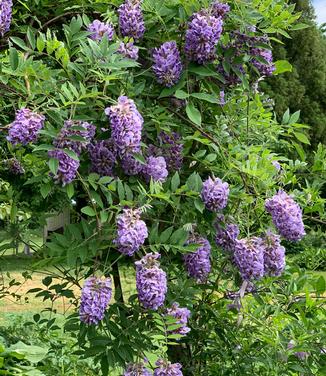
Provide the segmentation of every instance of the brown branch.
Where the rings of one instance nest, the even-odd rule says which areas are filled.
[[[49,26],[50,25],[54,23],[55,23],[62,18],[75,15],[78,15],[82,12],[78,11],[70,11],[57,16],[53,18],[48,21],[43,25],[42,26],[39,30],[43,30]],[[92,11],[93,12],[84,12],[87,13],[91,13],[95,15],[100,15],[100,13],[95,11],[96,12]]]

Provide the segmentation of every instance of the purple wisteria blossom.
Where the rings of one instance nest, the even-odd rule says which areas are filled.
[[[143,363],[133,363],[128,365],[126,370],[125,371],[123,376],[153,376],[152,371],[148,370]]]
[[[118,104],[105,109],[105,113],[109,118],[112,131],[112,138],[117,148],[118,153],[121,158],[124,154],[139,153],[140,151],[141,134],[143,125],[143,119],[141,115],[138,111],[134,101],[125,96],[120,96],[118,99]]]
[[[223,106],[226,104],[225,97],[225,93],[222,89],[222,91],[220,91],[220,94],[219,103],[222,107]]]
[[[304,226],[302,219],[302,212],[300,206],[285,192],[279,189],[279,192],[270,199],[266,200],[265,205],[266,210],[271,214],[273,222],[277,229],[280,234],[286,239],[290,241],[298,241],[305,235]]]
[[[96,128],[93,124],[83,121],[70,120],[66,120],[57,137],[53,143],[57,148],[62,149],[66,148],[72,150],[77,154],[80,155],[83,150],[86,150],[87,146],[93,138],[95,136]]]
[[[18,161],[15,157],[8,160],[5,160],[4,163],[7,168],[11,174],[16,175],[21,175],[25,173],[25,171],[22,165],[19,160]]]
[[[118,10],[119,16],[119,23],[120,31],[122,36],[132,38],[136,41],[142,38],[145,32],[145,28],[141,6],[141,0],[126,0],[123,4],[119,6]]]
[[[239,235],[240,231],[239,232],[239,227],[235,224],[223,224],[219,222],[216,222],[216,231],[215,240],[216,244],[224,250],[230,252],[234,252],[235,242]]]
[[[2,37],[10,28],[12,16],[12,8],[13,4],[12,0],[3,0],[1,1],[0,2],[0,36]]]
[[[237,266],[243,279],[249,281],[253,279],[259,279],[263,277],[264,273],[264,248],[263,239],[256,237],[251,238],[246,238],[239,240],[235,240],[234,253],[234,259]]]
[[[228,183],[224,182],[218,178],[213,179],[210,177],[204,181],[202,186],[201,197],[207,209],[211,211],[216,212],[226,207],[228,199],[229,193],[229,187]]]
[[[272,75],[276,68],[274,64],[273,65],[273,60],[272,51],[267,49],[261,48],[252,48],[249,53],[253,56],[252,63],[257,69],[258,71],[261,75],[270,76]],[[254,57],[258,57],[261,58],[265,60],[265,62],[260,61]]]
[[[81,303],[79,312],[81,321],[89,325],[97,325],[104,317],[106,309],[110,301],[112,295],[111,278],[99,278],[92,276],[85,280],[82,290],[81,297]]]
[[[112,24],[110,22],[106,22],[106,23],[96,19],[91,23],[88,26],[87,31],[91,33],[90,38],[96,41],[101,41],[106,36],[109,41],[113,39],[114,32],[114,28]]]
[[[263,239],[264,245],[264,270],[265,274],[268,274],[272,276],[277,276],[281,275],[285,267],[285,248],[281,245],[280,236],[272,233],[268,231]]]
[[[211,268],[210,256],[211,248],[210,244],[208,240],[204,238],[199,236],[193,235],[186,244],[198,244],[198,247],[196,251],[185,254],[183,257],[186,269],[190,277],[191,277],[202,283],[206,281]]]
[[[43,115],[33,112],[26,108],[22,108],[16,112],[16,116],[14,122],[10,124],[8,133],[7,140],[13,144],[20,144],[25,145],[31,142],[35,142],[37,140],[39,131],[43,128],[45,119]]]
[[[300,351],[298,352],[294,352],[294,354],[298,359],[303,361],[307,359],[309,355],[309,353],[304,351]],[[292,339],[288,344],[287,349],[293,349],[295,347],[295,343]]]
[[[173,172],[178,171],[181,169],[183,162],[183,145],[181,142],[181,137],[178,133],[174,132],[169,134],[165,132],[161,132],[158,138],[160,142],[160,147],[155,146],[150,144],[146,152],[150,155],[155,156],[161,156],[165,159],[168,171]]]
[[[223,3],[215,0],[211,6],[211,13],[213,16],[218,18],[222,18],[222,19],[226,17],[227,13],[229,13],[230,9],[230,7],[227,3]]]
[[[125,208],[121,214],[117,218],[117,236],[114,242],[117,246],[119,251],[120,252],[126,255],[131,256],[139,250],[140,246],[144,244],[145,240],[148,236],[148,233],[146,223],[140,219],[141,215],[140,209]]]
[[[60,182],[64,186],[68,184],[74,180],[77,174],[78,169],[80,164],[79,159],[78,161],[70,157],[67,153],[60,149],[55,149],[48,152],[49,158],[53,158],[58,160],[58,169],[56,174],[53,178],[59,183]]]
[[[188,320],[191,314],[191,312],[186,308],[181,308],[178,303],[174,302],[171,306],[171,308],[168,308],[166,312],[168,316],[169,315],[172,316],[177,320],[176,323],[182,325],[182,326],[178,328],[171,331],[171,333],[175,334],[179,334],[183,336],[185,336],[191,329],[187,326]]]
[[[125,57],[130,59],[137,60],[138,60],[139,47],[135,46],[133,42],[129,41],[130,42],[121,42],[118,49],[118,53],[119,53]]]
[[[148,253],[139,261],[135,261],[136,269],[136,286],[138,294],[138,298],[143,307],[147,309],[151,309],[156,310],[164,304],[165,297],[167,290],[167,281],[166,274],[160,267],[159,261],[160,255],[159,253]]]
[[[143,167],[142,171],[144,175],[146,181],[150,181],[151,177],[154,181],[158,182],[162,182],[163,183],[166,179],[168,175],[168,172],[165,160],[162,156],[157,157],[151,156],[147,158],[146,163]]]
[[[180,78],[182,70],[182,66],[180,54],[177,45],[175,41],[170,41],[162,44],[159,48],[155,48],[153,54],[154,64],[152,68],[158,82],[168,87],[172,86],[178,82]]]
[[[172,363],[166,360],[160,359],[155,363],[158,368],[157,367],[154,371],[154,376],[183,376],[183,374],[181,370],[182,366],[181,364],[177,363],[172,364]]]
[[[188,59],[202,64],[210,61],[214,59],[216,46],[221,36],[223,23],[222,19],[209,14],[208,10],[202,10],[199,12],[194,14],[188,24],[188,28],[186,32],[185,48],[185,52]]]
[[[279,162],[275,160],[271,162],[273,166],[274,166],[277,171],[280,171],[281,170],[281,166]]]
[[[130,176],[137,175],[142,172],[144,166],[145,165],[140,162],[131,154],[125,154],[121,159],[121,165],[123,170],[126,175],[132,175]]]
[[[112,140],[102,140],[93,143],[88,146],[89,155],[91,163],[91,171],[96,173],[102,176],[112,176],[114,175],[113,171],[115,163],[117,158],[117,154],[113,144]]]

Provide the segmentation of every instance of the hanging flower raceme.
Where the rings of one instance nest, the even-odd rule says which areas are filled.
[[[167,290],[167,281],[166,274],[160,267],[159,261],[160,255],[159,253],[148,253],[139,261],[135,262],[136,268],[136,286],[138,294],[138,298],[143,307],[147,309],[151,309],[156,310],[164,304],[165,297]]]
[[[91,23],[88,26],[87,31],[91,33],[90,38],[96,41],[101,41],[105,36],[109,41],[113,39],[114,32],[114,28],[112,24],[109,22],[106,23],[96,19]]]
[[[235,241],[234,254],[234,259],[237,266],[243,279],[249,281],[253,279],[259,279],[263,277],[264,273],[264,244],[262,239],[257,237],[247,238]]]
[[[161,140],[162,144],[163,156],[165,160],[167,165],[167,169],[172,172],[174,171],[178,171],[181,169],[183,162],[183,154],[182,156],[183,149],[183,145],[181,142],[181,137],[178,133],[174,132],[170,134],[163,132],[161,132],[159,136]]]
[[[127,368],[124,373],[124,376],[151,376],[153,375],[151,371],[146,368],[143,363],[132,363],[127,366]]]
[[[156,362],[157,367],[159,367],[154,370],[154,376],[183,376],[183,374],[181,370],[182,366],[181,364],[177,363],[172,364],[172,363],[166,360],[160,359]]]
[[[95,135],[96,127],[92,124],[84,121],[66,120],[57,137],[53,143],[55,147],[62,149],[66,148],[72,150],[77,154],[80,155],[82,151],[86,149],[88,145]],[[78,140],[75,139],[78,138]]]
[[[207,209],[211,211],[216,212],[226,207],[228,199],[229,191],[229,187],[228,183],[224,182],[218,178],[212,179],[210,176],[203,184],[201,193],[201,197]]]
[[[209,241],[202,237],[194,235],[190,238],[187,244],[198,244],[198,247],[196,251],[188,253],[183,256],[186,269],[190,277],[194,278],[199,282],[205,282],[211,269],[211,265],[210,258],[211,247]]]
[[[216,244],[224,250],[229,252],[233,252],[235,244],[235,242],[240,233],[239,228],[236,224],[224,224],[220,223],[223,221],[217,221],[215,226],[216,230],[216,234],[215,239]],[[224,216],[223,219],[224,221]]]
[[[207,10],[203,10],[194,14],[188,24],[188,28],[186,32],[185,48],[185,52],[189,60],[199,62],[197,63],[202,64],[213,60],[215,55],[215,49],[221,35],[223,22],[221,18],[214,17]]]
[[[114,175],[113,171],[115,163],[117,158],[117,154],[113,144],[112,140],[102,140],[91,144],[88,147],[89,155],[91,163],[91,171],[96,173],[102,176],[112,176]]]
[[[31,142],[35,142],[37,140],[39,131],[43,128],[45,119],[43,115],[33,112],[26,108],[22,108],[16,112],[16,116],[14,122],[10,124],[8,133],[7,140],[13,144],[20,144],[25,145]]]
[[[78,161],[70,157],[67,153],[60,149],[55,149],[48,152],[49,158],[53,158],[58,160],[58,169],[56,174],[53,178],[59,183],[60,182],[64,186],[68,184],[74,180],[77,174],[78,169],[80,164],[79,159]]]
[[[119,6],[118,10],[119,16],[119,23],[120,31],[122,36],[132,38],[136,41],[142,38],[145,32],[145,28],[141,6],[141,0],[126,0],[123,4]]]
[[[273,65],[273,60],[272,51],[267,49],[261,48],[252,48],[249,53],[253,56],[252,63],[257,69],[258,71],[261,75],[270,76],[272,75],[276,68],[274,64]],[[255,57],[261,58],[265,61],[260,61],[256,58]]]
[[[20,161],[15,158],[10,158],[12,159],[6,160],[5,159],[4,164],[11,174],[16,175],[21,175],[25,173],[25,171]]]
[[[265,274],[268,274],[272,276],[277,276],[281,275],[285,267],[285,249],[280,243],[280,236],[272,233],[268,231],[263,239],[264,243],[264,270]]]
[[[191,314],[191,312],[186,308],[181,308],[178,303],[174,302],[171,306],[171,308],[168,308],[166,312],[168,316],[169,315],[172,316],[177,320],[176,323],[182,325],[182,326],[178,328],[170,332],[174,334],[179,334],[183,336],[185,336],[191,329],[187,326],[188,320]]]
[[[12,16],[12,8],[13,4],[12,0],[1,0],[0,3],[0,36],[2,37],[10,28]]]
[[[121,159],[121,165],[123,170],[126,175],[131,175],[129,176],[137,175],[142,172],[144,165],[131,154],[125,154]]]
[[[112,295],[111,278],[106,278],[104,279],[93,276],[85,280],[82,290],[81,297],[81,303],[79,312],[81,321],[89,325],[97,325],[104,317],[106,309],[110,301]]]
[[[140,219],[141,213],[140,209],[125,208],[121,214],[117,217],[117,236],[114,241],[118,248],[119,252],[126,255],[131,256],[139,250],[140,246],[144,244],[145,240],[148,236],[148,233],[146,223]]]
[[[151,156],[147,158],[146,163],[143,167],[142,171],[146,180],[149,181],[152,177],[153,181],[154,181],[163,183],[166,179],[168,175],[168,173],[166,163],[164,158],[160,156],[158,157]]]
[[[228,4],[219,2],[220,1],[214,1],[212,5],[211,6],[211,13],[214,17],[221,18],[225,18],[227,14],[230,10],[230,6]]]
[[[280,234],[286,239],[290,241],[298,241],[305,235],[304,226],[302,219],[302,213],[301,209],[297,203],[285,192],[279,189],[279,192],[270,199],[266,200],[265,205],[266,210],[271,214],[273,222],[277,229]]]
[[[124,56],[124,57],[135,60],[139,60],[138,59],[139,48],[138,47],[134,45],[134,43],[130,41],[131,42],[121,42],[120,44],[117,52]]]
[[[141,135],[143,124],[143,119],[140,113],[139,113],[133,100],[130,99],[125,96],[120,96],[118,99],[118,104],[105,109],[105,113],[109,118],[112,131],[112,138],[117,148],[118,153],[121,157],[127,154],[140,152]]]
[[[153,54],[154,64],[152,68],[158,82],[168,87],[172,86],[178,82],[180,78],[182,70],[182,65],[179,51],[177,45],[175,41],[170,41],[162,44],[159,48],[155,48]]]

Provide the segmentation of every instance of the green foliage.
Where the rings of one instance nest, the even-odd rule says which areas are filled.
[[[0,118],[6,132],[16,109],[26,106],[46,115],[46,122],[37,144],[13,147],[5,138],[1,138],[1,159],[15,157],[23,163],[26,173],[14,178],[1,163],[0,195],[5,205],[3,219],[14,229],[15,241],[23,239],[21,230],[43,225],[51,209],[69,208],[73,213],[73,222],[65,227],[63,233],[53,233],[43,246],[30,244],[38,260],[33,267],[48,274],[39,286],[28,292],[49,303],[50,318],[37,313],[27,327],[39,333],[35,347],[42,343],[50,350],[37,366],[47,375],[76,375],[80,366],[91,374],[112,375],[130,362],[147,358],[152,369],[158,358],[167,356],[183,363],[184,375],[279,375],[318,374],[322,366],[322,344],[325,337],[321,329],[323,310],[320,300],[325,291],[323,279],[311,279],[295,267],[288,268],[284,276],[275,279],[266,277],[249,288],[244,296],[245,286],[230,258],[214,245],[216,215],[206,210],[200,196],[203,181],[209,176],[217,176],[230,184],[229,204],[223,212],[227,219],[239,225],[241,237],[260,236],[273,224],[264,208],[265,200],[281,188],[294,195],[302,208],[307,231],[317,223],[325,226],[325,200],[320,193],[324,186],[326,148],[320,144],[308,159],[304,148],[313,143],[307,136],[307,125],[300,123],[300,109],[286,105],[279,120],[275,118],[269,97],[255,90],[253,83],[257,81],[257,72],[253,70],[248,56],[242,56],[248,64],[244,71],[232,68],[241,82],[226,92],[227,103],[221,107],[219,100],[224,80],[213,65],[185,64],[181,80],[172,88],[163,88],[155,82],[151,69],[151,50],[167,40],[176,39],[182,47],[186,22],[192,14],[209,2],[179,0],[159,1],[144,0],[143,7],[147,31],[141,45],[139,63],[117,54],[119,40],[95,42],[88,37],[86,28],[92,18],[110,19],[117,27],[116,6],[122,2],[59,1],[54,8],[52,1],[35,1],[15,7],[15,23],[1,52],[0,103],[3,109]],[[91,173],[88,152],[78,154],[65,149],[70,158],[81,161],[76,179],[65,187],[55,184],[52,177],[58,170],[58,159],[49,158],[47,152],[54,149],[53,143],[66,119],[82,120],[94,123],[97,129],[96,140],[106,140],[111,136],[104,109],[114,104],[119,95],[126,95],[134,100],[144,119],[143,154],[151,143],[157,146],[160,133],[177,131],[182,136],[184,164],[180,171],[171,173],[164,183],[147,182],[140,176],[128,176],[117,166],[114,178]],[[156,312],[144,310],[139,304],[133,288],[121,281],[120,274],[123,263],[134,286],[134,261],[149,252],[161,252],[161,264],[168,277],[167,307],[176,301],[192,310],[191,331],[184,339],[170,332],[179,326],[162,308]],[[232,10],[226,21],[221,42],[228,44],[230,32],[256,24],[258,30],[277,40],[279,34],[287,38],[289,32],[303,33],[304,26],[296,23],[300,16],[286,0],[231,1]],[[85,278],[95,274],[113,278],[115,301],[109,305],[103,321],[97,326],[88,326],[80,322],[77,312],[81,287]],[[125,206],[139,208],[149,231],[149,238],[133,259],[119,253],[115,242],[117,217]],[[184,254],[195,250],[198,246],[187,244],[188,236],[195,232],[206,237],[212,245],[212,271],[206,283],[198,284],[186,275],[182,260]],[[58,329],[54,312],[54,301],[67,298],[72,306],[63,323],[65,334]],[[285,56],[279,56],[275,80],[283,72],[293,74]],[[302,361],[295,356],[296,351],[306,351],[310,356]],[[4,251],[14,243],[9,239],[0,250]],[[144,156],[138,153],[135,158],[144,164]],[[295,343],[293,350],[287,348],[292,339]],[[274,160],[281,164],[280,171],[273,164]],[[293,75],[299,72],[294,64]],[[76,135],[71,139],[81,141]]]

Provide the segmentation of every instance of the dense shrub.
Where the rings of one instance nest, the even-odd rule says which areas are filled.
[[[278,234],[292,242],[300,240],[314,222],[325,223],[324,200],[318,195],[323,183],[313,172],[325,172],[325,148],[319,146],[312,164],[307,163],[301,143],[310,143],[304,133],[306,126],[299,123],[299,113],[285,113],[281,125],[274,117],[270,100],[259,91],[259,83],[267,76],[276,75],[288,70],[286,61],[273,62],[269,40],[300,26],[294,25],[299,16],[286,1],[229,2],[229,6],[217,2],[173,0],[165,1],[128,1],[72,3],[68,7],[61,1],[54,11],[50,3],[34,1],[28,9],[17,5],[10,34],[6,34],[1,55],[2,73],[0,78],[3,133],[1,143],[4,162],[1,166],[8,186],[3,197],[15,209],[8,220],[14,221],[18,209],[29,209],[32,216],[37,214],[31,205],[19,199],[30,185],[35,198],[43,197],[44,213],[61,201],[76,211],[76,222],[65,227],[63,234],[54,234],[43,247],[32,246],[39,259],[37,267],[49,270],[50,275],[43,280],[44,286],[31,292],[51,302],[63,296],[70,299],[74,309],[65,322],[65,330],[78,341],[80,358],[91,358],[104,376],[125,368],[126,376],[137,369],[144,373],[185,375],[316,374],[321,370],[323,334],[320,328],[323,310],[318,301],[326,288],[323,278],[310,280],[296,268],[286,268],[284,250]],[[128,267],[138,294],[128,294],[119,269],[123,263]],[[112,277],[114,301],[110,302]],[[80,296],[72,287],[82,290]]]

